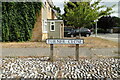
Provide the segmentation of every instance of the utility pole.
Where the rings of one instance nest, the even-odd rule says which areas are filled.
[[[96,24],[95,29],[95,37],[97,37],[97,21],[99,20],[95,20]]]

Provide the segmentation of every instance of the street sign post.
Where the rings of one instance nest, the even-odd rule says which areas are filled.
[[[77,36],[76,39],[47,39],[46,42],[48,44],[50,44],[50,59],[53,63],[53,47],[54,49],[53,44],[76,44],[76,48],[75,57],[78,62],[79,58],[79,44],[84,44],[84,39],[79,39]]]

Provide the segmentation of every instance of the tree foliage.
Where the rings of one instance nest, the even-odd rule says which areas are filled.
[[[2,41],[27,41],[31,39],[32,34],[32,30],[34,27],[34,26],[36,19],[36,14],[40,12],[42,5],[42,3],[40,2],[3,2],[2,5]]]
[[[53,6],[55,7],[52,8],[56,11],[56,15],[58,19],[61,19],[61,12],[60,7]]]
[[[114,22],[115,23],[113,27],[120,27],[120,18],[118,17],[114,17],[116,16],[112,17],[112,18]]]
[[[61,11],[59,7],[54,6],[53,9],[57,11],[59,13],[61,13]]]
[[[99,0],[91,4],[90,2],[68,2],[68,3],[64,5],[64,8],[65,14],[63,14],[63,19],[66,20],[67,24],[71,25],[75,27],[87,27],[91,25],[97,23],[95,22],[94,21],[105,15],[110,15],[112,12],[113,14],[112,7],[116,6],[114,5],[111,7],[106,7],[105,5],[99,6],[97,5],[99,4],[101,0]],[[99,10],[102,8],[106,8],[106,10]]]
[[[120,18],[118,17],[104,16],[100,18],[97,23],[98,28],[104,29],[106,32],[106,29],[112,29],[114,27],[119,27],[120,25]]]
[[[104,16],[100,18],[97,23],[98,28],[104,29],[104,30],[113,28],[113,27],[115,24],[115,22],[111,16]]]

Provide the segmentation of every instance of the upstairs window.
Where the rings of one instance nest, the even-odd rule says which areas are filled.
[[[55,31],[55,22],[53,21],[51,22],[50,23],[50,31]]]
[[[46,6],[46,1],[45,4]]]
[[[43,26],[44,29],[42,30],[47,31],[47,20],[44,20],[44,26],[43,24],[44,28]]]

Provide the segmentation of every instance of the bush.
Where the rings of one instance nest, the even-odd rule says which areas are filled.
[[[32,35],[32,30],[34,27],[34,26],[36,19],[36,13],[39,13],[41,9],[42,5],[42,2],[3,2],[2,5],[2,41],[4,42],[21,41],[29,41],[31,39]]]

